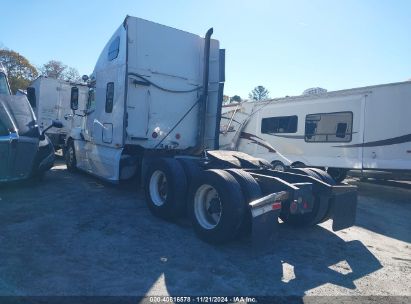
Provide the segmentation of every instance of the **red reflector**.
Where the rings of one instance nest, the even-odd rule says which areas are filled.
[[[181,137],[181,136],[178,132],[175,136],[176,139],[180,139]]]
[[[308,208],[308,206],[307,202],[304,202],[303,204],[303,208],[306,209]]]
[[[281,209],[281,201],[277,202],[274,202],[272,205],[272,210],[276,210]]]

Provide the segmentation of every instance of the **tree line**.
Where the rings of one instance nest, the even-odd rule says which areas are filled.
[[[79,73],[75,68],[68,66],[57,60],[51,60],[44,64],[38,67],[36,67],[30,63],[28,59],[19,53],[5,48],[0,48],[0,60],[7,72],[11,90],[15,94],[20,89],[25,90],[30,84],[30,83],[40,75],[47,77],[59,79],[67,81],[77,82],[82,80]]]
[[[257,86],[249,93],[248,97],[250,100],[257,101],[262,101],[266,100],[270,98],[269,92],[265,87],[260,85],[261,86]],[[223,104],[227,104],[232,103],[245,101],[238,95],[235,95],[231,97],[227,95],[224,95],[223,102]]]

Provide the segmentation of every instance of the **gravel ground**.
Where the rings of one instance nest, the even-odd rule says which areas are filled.
[[[252,251],[250,240],[242,240],[225,246],[215,247],[200,241],[186,222],[171,223],[152,217],[145,205],[143,194],[134,183],[114,186],[84,174],[67,172],[64,165],[58,165],[47,174],[43,183],[0,186],[0,295],[169,295],[173,296],[190,295],[297,295],[411,296],[411,188],[389,184],[361,183],[353,179],[349,182],[359,185],[359,205],[356,226],[336,233],[332,232],[330,222],[312,228],[300,230],[280,225],[280,234],[272,249],[264,253]]]

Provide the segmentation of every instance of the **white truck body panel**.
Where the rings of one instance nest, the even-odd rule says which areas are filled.
[[[83,121],[80,116],[75,116],[71,119],[66,120],[64,117],[68,114],[72,114],[72,111],[70,107],[71,88],[75,86],[79,89],[79,97],[78,102],[79,108],[77,112],[82,114],[86,108],[88,93],[88,88],[86,85],[70,83],[71,82],[44,77],[40,77],[34,80],[30,86],[35,89],[36,103],[33,107],[33,109],[36,115],[40,129],[42,130],[50,125],[52,120],[60,120],[63,124],[63,128],[59,129],[55,128],[50,129],[47,133],[52,139],[61,134],[64,135],[68,134],[72,128],[81,127]]]
[[[223,108],[223,116],[221,122],[220,147],[224,149],[235,149],[269,161],[282,160],[279,156],[260,144],[256,143],[256,137],[268,143],[292,162],[301,162],[308,166],[330,167],[356,169],[411,170],[411,121],[409,117],[411,110],[411,82],[402,82],[326,93],[318,95],[290,97],[270,100],[266,102],[245,102],[237,106],[230,105]],[[262,132],[262,121],[266,118],[292,117],[296,116],[297,127],[293,132],[286,133],[282,131],[270,133]],[[312,119],[322,118],[322,123],[316,123],[316,134],[324,133],[321,128],[335,134],[319,135],[314,135],[315,141],[309,139],[306,130]],[[337,129],[340,123],[346,128],[339,138]],[[349,117],[352,112],[352,123],[345,120],[344,116]],[[225,132],[230,120],[232,120],[229,131]],[[236,114],[232,116],[238,106]],[[254,135],[251,139],[249,134]]]
[[[202,92],[204,61],[204,38],[179,30],[135,17],[127,17],[111,38],[100,55],[91,78],[91,84],[94,89],[95,102],[90,102],[81,135],[74,143],[80,159],[77,166],[82,169],[109,180],[115,180],[119,178],[120,157],[125,146],[132,146],[145,149],[184,151],[194,147],[197,143],[199,107],[196,105]],[[219,42],[211,39],[210,52],[208,97],[206,102],[205,147],[209,149],[218,148],[218,132],[222,91]],[[72,133],[79,134],[78,130]]]

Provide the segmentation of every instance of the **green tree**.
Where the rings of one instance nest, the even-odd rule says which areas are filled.
[[[82,81],[82,80],[77,69],[76,69],[72,67],[68,67],[64,73],[64,80],[74,82],[78,82]]]
[[[230,101],[230,97],[227,95],[223,95],[223,104],[228,104]]]
[[[5,67],[7,72],[11,90],[12,90],[13,94],[19,89],[26,89],[30,82],[35,79],[38,75],[36,68],[22,55],[12,50],[4,49],[0,49],[0,61]]]
[[[51,60],[46,63],[42,65],[39,69],[42,75],[43,76],[51,78],[59,79],[63,79],[65,70],[67,69],[67,66],[65,65],[60,61],[55,60]]]
[[[42,75],[42,76],[68,81],[81,81],[81,78],[78,72],[75,68],[67,66],[60,61],[56,60],[51,60],[46,63],[42,65],[39,69]]]
[[[270,98],[269,95],[269,91],[263,86],[256,86],[249,94],[249,98],[256,101],[260,101],[265,100]]]
[[[230,102],[241,102],[242,100],[240,96],[239,95],[235,95],[230,98]]]

